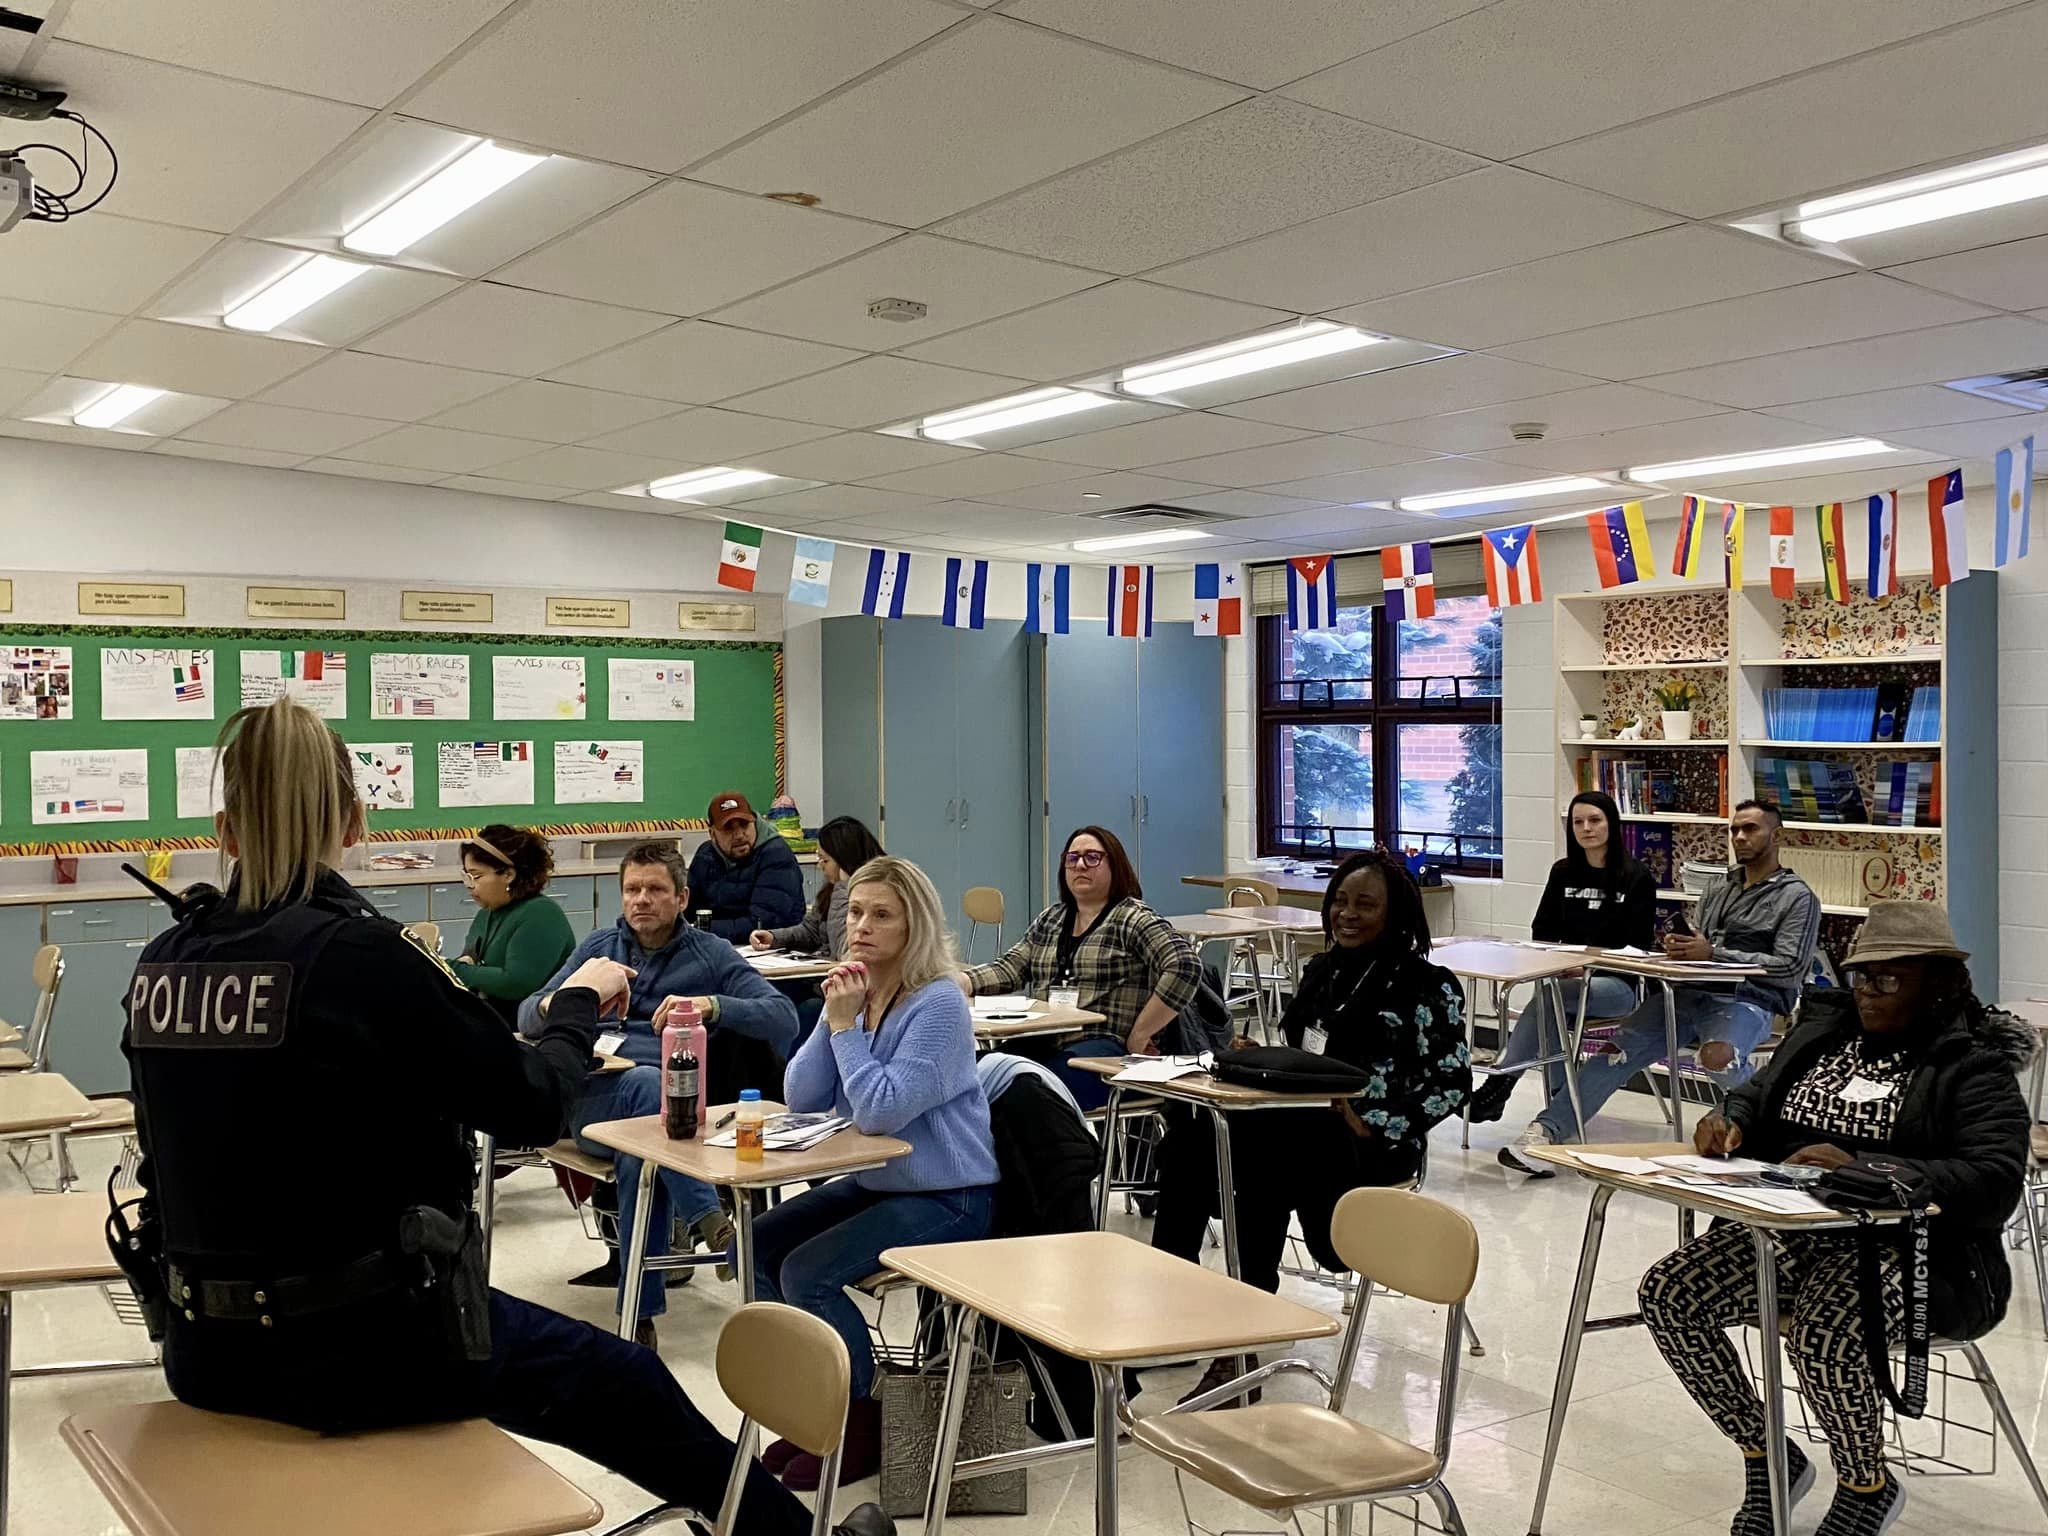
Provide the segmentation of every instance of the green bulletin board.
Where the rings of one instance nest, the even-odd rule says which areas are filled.
[[[644,642],[549,635],[506,635],[197,628],[132,630],[97,626],[0,625],[0,646],[68,646],[72,651],[73,719],[0,722],[0,854],[95,851],[211,843],[210,820],[177,817],[175,749],[210,745],[222,722],[240,705],[242,649],[340,651],[347,655],[347,716],[329,723],[346,742],[412,742],[417,809],[376,811],[371,820],[373,840],[459,831],[501,820],[562,833],[660,831],[701,823],[710,796],[731,787],[745,790],[761,810],[783,786],[782,651],[776,642]],[[145,820],[37,826],[31,816],[30,752],[140,747],[148,749],[150,816]],[[105,647],[213,648],[212,721],[102,720],[100,650]],[[372,718],[370,657],[376,652],[432,652],[470,657],[470,719]],[[535,802],[529,806],[439,808],[438,743],[488,739],[533,741]],[[586,719],[496,721],[492,657],[565,654],[585,657]],[[645,797],[640,804],[558,804],[553,798],[553,742],[587,738],[641,740],[645,751]],[[688,722],[608,719],[607,661],[612,657],[680,659],[695,663],[695,718]]]

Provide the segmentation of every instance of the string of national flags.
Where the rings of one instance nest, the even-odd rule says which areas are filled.
[[[1671,574],[1696,581],[1717,544],[1726,588],[1742,586],[1748,514],[1767,514],[1770,589],[1781,599],[1794,595],[1799,508],[1758,506],[1687,496],[1682,501]],[[1640,500],[1589,512],[1584,517],[1600,586],[1609,589],[1654,580],[1658,567]],[[1487,600],[1496,609],[1543,601],[1537,525],[1531,521],[1480,534]],[[2029,554],[2035,442],[2031,434],[1995,454],[1995,569]],[[1934,587],[1969,576],[1962,469],[1954,468],[1925,482]],[[1431,619],[1436,610],[1432,544],[1414,541],[1380,550],[1384,605],[1395,622]],[[1286,627],[1293,631],[1333,629],[1339,621],[1336,556],[1319,553],[1286,561]],[[1225,638],[1244,634],[1244,570],[1235,564],[1205,563],[1194,566],[1194,633]],[[1898,490],[1863,498],[1862,513],[1867,528],[1864,596],[1880,599],[1897,593]],[[1142,639],[1152,634],[1154,567],[1122,563],[1107,568],[1105,593],[1107,634]],[[1025,630],[1032,633],[1070,634],[1073,566],[1034,563],[1027,565]],[[951,628],[984,629],[990,561],[946,556],[942,622]],[[1854,601],[1845,530],[1854,503],[1833,502],[1811,508],[1827,597],[1842,604]],[[903,618],[913,555],[877,548],[868,550],[860,610],[884,618]],[[826,538],[798,537],[788,593],[790,602],[826,607],[838,546]],[[760,563],[762,528],[727,521],[718,585],[751,593]]]

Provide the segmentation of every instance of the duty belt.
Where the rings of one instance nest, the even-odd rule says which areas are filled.
[[[254,1322],[269,1328],[276,1320],[300,1318],[358,1304],[410,1286],[424,1278],[418,1257],[379,1251],[327,1272],[262,1281],[198,1278],[175,1261],[165,1261],[165,1272],[170,1304],[189,1322],[202,1317],[214,1320]]]

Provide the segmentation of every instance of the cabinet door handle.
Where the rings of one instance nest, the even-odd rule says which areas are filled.
[[[1130,795],[1130,813],[1133,824],[1136,824],[1138,817],[1138,798],[1136,794]]]
[[[1149,795],[1141,794],[1139,798],[1141,807],[1139,820],[1141,824],[1149,823]]]
[[[955,824],[956,818],[956,809],[958,803],[956,799],[949,799],[946,804],[946,821],[949,826]]]
[[[101,917],[103,918],[87,918],[82,921],[82,926],[111,926],[114,919]]]
[[[959,825],[964,828],[969,824],[970,802],[967,798],[961,798],[960,805]]]

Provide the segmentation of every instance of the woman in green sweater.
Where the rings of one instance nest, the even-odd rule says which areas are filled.
[[[562,908],[542,894],[554,869],[549,841],[534,832],[494,823],[461,845],[464,879],[478,908],[461,957],[448,962],[455,975],[473,991],[486,998],[509,1023],[514,1023],[518,1004],[549,980],[575,947],[576,939]]]

